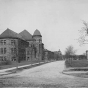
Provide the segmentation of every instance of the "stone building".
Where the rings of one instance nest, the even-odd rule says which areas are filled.
[[[32,60],[32,61],[37,60],[43,60],[44,44],[42,42],[42,36],[40,32],[38,32],[40,31],[36,29],[33,35],[32,35],[26,30],[23,31],[19,33],[19,34],[7,28],[0,36],[0,59],[1,61],[6,60],[16,61],[29,60],[29,61]]]
[[[39,61],[43,59],[43,54],[44,48],[43,44],[44,45],[42,42],[42,36],[40,32],[38,32],[40,31],[36,29],[34,32],[34,34],[32,35],[26,30],[25,30],[18,34],[20,34],[28,43],[29,41],[29,47],[26,48],[26,60],[34,61],[35,60],[39,60]]]
[[[45,49],[44,50],[44,56],[45,60],[62,60],[62,54],[60,50],[58,51],[52,51]]]
[[[31,60],[34,55],[33,54],[33,40],[32,36],[27,30],[24,30],[18,34],[21,35],[23,39],[25,39],[29,44],[29,45],[26,49],[26,60]]]
[[[27,43],[20,35],[9,29],[6,29],[0,36],[0,59],[1,61],[6,60],[16,61],[14,60],[20,61],[20,59],[23,60],[25,60],[26,55],[24,54],[26,53],[25,48],[28,47],[29,43],[28,45],[28,41]]]
[[[45,61],[46,60],[54,60],[55,59],[54,56],[54,52],[53,52],[49,50],[45,49],[44,52]]]
[[[32,37],[34,40],[34,46],[36,50],[36,56],[35,54],[36,58],[38,58],[40,61],[42,57],[43,60],[44,56],[43,57],[44,49],[44,44],[42,42],[42,36],[40,32],[38,32],[40,31],[36,29],[34,32],[34,33]]]

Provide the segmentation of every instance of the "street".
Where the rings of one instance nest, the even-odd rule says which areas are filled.
[[[74,77],[76,76],[62,74],[62,72],[65,68],[64,61],[55,61],[57,62],[53,62],[49,63],[39,66],[29,69],[26,69],[20,72],[13,74],[6,75],[4,76],[0,76],[0,88],[3,87],[26,87],[33,88],[31,87],[42,88],[88,88],[88,78]]]

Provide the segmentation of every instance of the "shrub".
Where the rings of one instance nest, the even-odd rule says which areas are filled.
[[[0,65],[10,65],[11,63],[11,61],[7,60],[5,61],[0,61]]]

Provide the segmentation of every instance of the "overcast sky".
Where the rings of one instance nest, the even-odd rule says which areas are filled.
[[[81,54],[85,52],[88,48],[88,44],[81,46],[79,46],[79,44],[77,40],[79,37],[79,29],[80,31],[83,26],[82,20],[84,20],[88,22],[88,0],[0,0],[0,33],[1,33],[8,28],[9,28],[14,31],[18,33],[25,29],[29,31],[32,35],[37,28],[40,32],[41,32],[44,45],[46,46],[44,47],[52,51],[56,51],[60,49],[62,52],[63,54],[64,52],[66,47],[70,45],[73,45],[74,48],[77,49],[77,54]]]

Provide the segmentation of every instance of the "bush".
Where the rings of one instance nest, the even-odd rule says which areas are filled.
[[[11,63],[11,61],[7,60],[5,61],[0,61],[0,65],[10,65]]]

